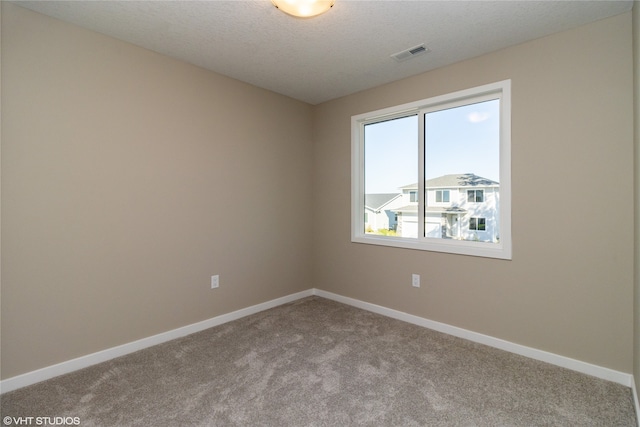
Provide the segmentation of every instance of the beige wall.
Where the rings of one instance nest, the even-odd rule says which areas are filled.
[[[314,198],[317,228],[314,237],[314,279],[315,287],[463,328],[628,373],[632,372],[633,336],[633,147],[631,13],[626,14],[480,57],[320,105],[315,111],[314,146]],[[512,139],[513,261],[505,261],[350,243],[350,116],[487,83],[512,78]],[[422,288],[411,288],[411,273],[422,274]]]
[[[311,106],[2,2],[2,378],[6,378],[183,326],[311,287],[310,195],[311,179]],[[210,275],[221,274],[221,288],[210,291]]]
[[[634,82],[634,126],[635,166],[634,168],[635,176],[634,182],[635,186],[635,251],[634,262],[635,266],[634,287],[634,368],[633,372],[636,385],[636,390],[640,390],[640,9],[639,2],[635,1],[632,13],[633,27]]]
[[[633,336],[633,169],[630,13],[313,107],[5,3],[2,9],[2,378],[7,378],[315,286],[319,288],[625,372],[632,372]],[[356,114],[511,77],[513,92],[513,262],[362,245],[350,243],[350,116]],[[410,273],[423,274],[421,289],[410,287]],[[221,289],[209,290],[209,276],[221,274]]]

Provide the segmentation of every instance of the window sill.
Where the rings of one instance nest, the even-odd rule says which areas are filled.
[[[511,248],[501,243],[494,243],[470,241],[451,239],[444,239],[428,238],[422,239],[402,238],[390,236],[366,235],[352,236],[351,242],[358,243],[417,250],[455,254],[508,260],[512,260]]]

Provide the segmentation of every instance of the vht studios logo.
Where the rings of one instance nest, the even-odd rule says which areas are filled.
[[[20,426],[21,425],[55,426],[62,425],[80,425],[80,417],[42,417],[38,416],[34,417],[33,416],[27,417],[17,417],[5,416],[3,419],[3,424],[7,426],[12,425]]]

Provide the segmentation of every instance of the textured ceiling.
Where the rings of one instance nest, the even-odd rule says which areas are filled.
[[[634,1],[566,1],[482,1],[420,1],[337,0],[330,12],[312,19],[297,19],[278,11],[269,0],[247,1],[16,1],[18,5],[146,48],[312,104],[316,104],[453,63],[631,10]],[[431,51],[402,62],[393,61],[390,55],[423,43]]]

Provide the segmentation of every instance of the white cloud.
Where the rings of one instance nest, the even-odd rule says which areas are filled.
[[[486,112],[473,112],[469,114],[468,113],[467,119],[472,123],[478,123],[482,122],[486,120],[490,117],[490,113]]]

